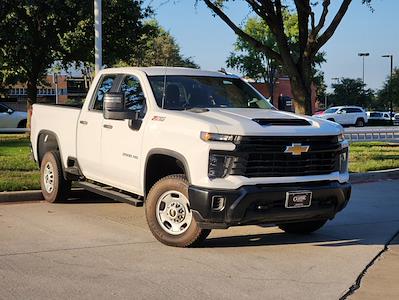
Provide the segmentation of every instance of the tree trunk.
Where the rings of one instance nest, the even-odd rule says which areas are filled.
[[[30,78],[27,83],[27,94],[28,98],[27,101],[27,128],[30,128],[31,122],[31,116],[32,106],[37,100],[37,82],[38,82],[37,78]]]
[[[305,83],[301,79],[297,80],[299,79],[292,77],[290,78],[291,86],[291,90],[294,97],[294,102],[295,112],[301,114],[312,115],[312,105],[311,88],[311,84]]]

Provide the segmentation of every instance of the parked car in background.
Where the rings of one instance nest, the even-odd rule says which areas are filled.
[[[25,128],[26,128],[27,120],[27,114],[26,112],[16,111],[9,107],[4,104],[0,103],[0,131],[5,131],[6,129]]]
[[[322,114],[315,114],[314,117],[321,118],[338,123],[342,125],[354,125],[358,127],[362,127],[367,124],[368,120],[367,114],[363,108],[355,106],[335,106],[337,107],[332,107],[328,109]]]
[[[382,112],[375,111],[371,112],[367,112],[368,120],[368,125],[389,125],[391,120],[389,112]]]
[[[394,117],[394,121],[393,119],[394,125],[399,125],[399,113],[396,113]]]

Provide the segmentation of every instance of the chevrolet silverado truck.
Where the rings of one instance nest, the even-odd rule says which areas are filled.
[[[344,138],[341,125],[325,120],[278,111],[254,88],[236,76],[222,73],[183,68],[150,67],[146,68],[119,68],[102,70],[96,76],[81,108],[58,105],[34,104],[31,125],[31,140],[33,155],[40,167],[42,194],[48,202],[65,201],[73,181],[88,190],[124,202],[144,207],[148,225],[155,238],[167,245],[182,247],[198,245],[207,237],[212,229],[251,224],[275,224],[285,232],[303,234],[316,231],[346,206],[351,194],[348,170],[348,143]]]

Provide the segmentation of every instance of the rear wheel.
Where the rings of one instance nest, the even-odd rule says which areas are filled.
[[[292,223],[280,224],[278,227],[287,233],[304,234],[308,234],[318,230],[319,229],[323,226],[324,226],[327,221],[328,220],[319,220],[317,221],[312,221],[304,222]]]
[[[360,118],[356,120],[355,126],[358,127],[363,127],[365,124],[364,120]]]
[[[60,202],[66,199],[71,188],[71,181],[65,180],[63,175],[61,161],[60,156],[58,151],[52,151],[45,153],[41,163],[41,188],[43,196],[45,200],[51,203]]]
[[[193,218],[188,196],[188,189],[189,183],[184,175],[179,174],[177,175],[171,175],[163,178],[156,183],[154,185],[149,192],[145,203],[145,207],[147,222],[151,231],[155,238],[166,245],[178,247],[184,247],[195,246],[201,243],[209,235],[210,230],[201,229]]]
[[[27,120],[22,120],[18,123],[17,128],[26,128],[27,122]]]

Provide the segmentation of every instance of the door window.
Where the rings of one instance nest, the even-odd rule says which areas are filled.
[[[113,84],[116,76],[114,74],[112,75],[105,75],[102,79],[101,77],[101,82],[97,90],[94,103],[92,109],[102,111],[103,109],[103,105],[104,95],[111,90]]]
[[[138,78],[132,75],[125,77],[121,85],[120,91],[124,93],[125,97],[125,108],[136,112],[140,112],[141,117],[145,116],[146,108],[146,104],[144,94],[142,89]]]
[[[0,113],[4,113],[8,112],[8,108],[7,107],[0,104]]]

